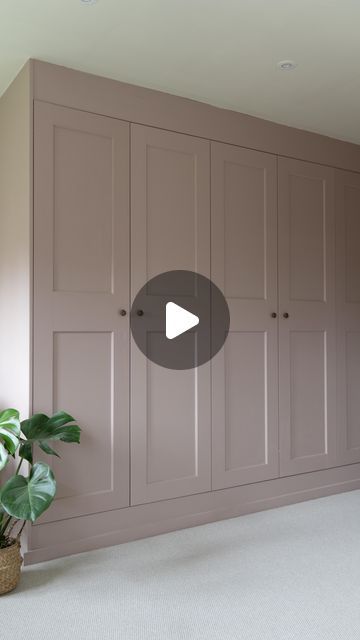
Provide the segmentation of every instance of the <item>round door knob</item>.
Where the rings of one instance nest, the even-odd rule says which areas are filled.
[[[142,316],[144,315],[144,311],[142,309],[138,309],[140,310],[136,310],[138,311],[136,312],[138,316]]]
[[[289,313],[285,312],[284,314],[283,312],[283,317],[287,319],[288,317],[289,319]]]
[[[271,315],[272,318],[277,318],[277,313],[276,312],[272,312]]]
[[[127,313],[125,309],[121,309],[120,311],[120,315],[122,316],[126,316],[126,312]]]

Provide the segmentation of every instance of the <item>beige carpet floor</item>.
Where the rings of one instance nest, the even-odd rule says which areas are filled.
[[[224,521],[26,567],[17,590],[0,598],[0,636],[2,640],[21,638],[28,640],[314,640],[360,640],[360,490]]]

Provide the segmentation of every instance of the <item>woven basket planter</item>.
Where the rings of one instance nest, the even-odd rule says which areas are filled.
[[[20,576],[21,565],[23,561],[20,551],[20,542],[14,538],[10,546],[0,549],[0,595],[4,594],[12,590],[17,586]]]

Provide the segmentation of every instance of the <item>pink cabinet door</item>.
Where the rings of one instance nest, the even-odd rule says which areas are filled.
[[[196,271],[206,276],[210,276],[210,209],[209,196],[210,188],[209,143],[193,137],[136,125],[131,125],[131,289],[133,298],[148,279],[164,271],[180,269]],[[131,504],[138,504],[206,491],[210,489],[210,365],[206,364],[194,369],[178,371],[165,368],[146,360],[132,339],[131,346]]]
[[[223,292],[229,305],[231,320],[229,335],[223,349],[212,359],[212,487],[218,489],[278,477],[278,347],[277,343],[278,323],[276,317],[271,316],[277,312],[277,245],[276,158],[270,155],[223,144],[213,143],[211,152],[212,168],[212,279]]]
[[[360,175],[342,171],[336,171],[336,265],[337,269],[336,280],[337,336],[337,415],[338,437],[338,460],[340,464],[360,462]]]
[[[57,498],[49,511],[41,518],[43,522],[127,506],[129,502],[129,320],[119,315],[120,308],[129,309],[129,125],[117,120],[43,103],[35,103],[34,208],[34,375],[33,398],[35,411],[47,413],[62,409],[74,415],[83,429],[80,445],[56,444],[62,459],[50,458],[58,484]]]
[[[315,470],[334,466],[336,454],[336,387],[335,372],[336,362],[335,329],[335,297],[334,170],[313,164],[280,158],[278,167],[279,221],[279,418],[280,440],[280,468],[282,476]]]

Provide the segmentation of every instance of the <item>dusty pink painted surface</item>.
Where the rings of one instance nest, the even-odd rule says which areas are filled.
[[[63,404],[84,425],[83,442],[76,451],[64,450],[61,465],[54,465],[59,482],[59,496],[51,510],[31,529],[27,561],[31,562],[338,491],[360,487],[360,438],[357,384],[360,368],[359,257],[360,147],[163,94],[39,62],[31,62],[35,102],[34,320],[34,341],[33,408],[50,411]],[[231,332],[227,343],[211,364],[189,373],[164,371],[147,363],[130,342],[128,316],[119,315],[145,280],[160,271],[177,267],[197,269],[222,286],[231,308]]]
[[[207,141],[184,135],[132,124],[131,131],[131,280],[133,297],[149,278],[168,270],[181,269],[196,271],[206,276],[210,275],[210,146]],[[194,369],[180,371],[167,369],[148,361],[132,340],[131,356],[131,505],[208,491],[211,487],[211,424],[210,401],[210,363]]]
[[[279,358],[279,413],[280,467],[281,475],[311,471],[332,466],[337,463],[336,438],[336,358],[335,335],[335,231],[334,169],[287,159],[279,159]],[[290,314],[288,318],[284,318],[284,313]]]
[[[336,265],[337,277],[336,288],[337,292],[336,303],[337,343],[337,424],[342,427],[338,430],[338,458],[345,464],[360,461],[360,430],[359,426],[360,404],[359,384],[360,378],[360,174],[338,171],[336,177]]]
[[[120,315],[120,308],[129,309],[129,124],[116,120],[38,102],[35,107],[34,194],[34,411],[52,412],[64,408],[77,418],[83,428],[81,446],[72,448],[60,445],[62,460],[52,459],[58,485],[57,497],[51,509],[44,514],[42,522],[128,506],[129,501],[129,327],[127,318]]]
[[[213,488],[218,489],[277,477],[279,473],[278,460],[278,319],[271,316],[278,311],[277,280],[277,203],[276,158],[270,155],[223,144],[212,143],[211,187],[212,191],[212,244],[211,253],[213,281],[221,288],[229,305],[231,322],[229,335],[224,347],[212,361],[212,440]]]
[[[34,72],[34,93],[35,99],[102,114],[136,123],[188,134],[206,139],[227,143],[289,157],[360,172],[360,146],[312,133],[274,123],[266,120],[215,107],[191,100],[77,71],[56,65],[34,60],[32,61]]]

